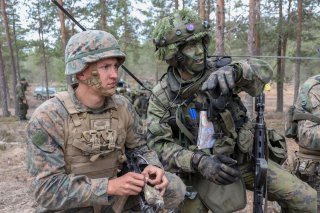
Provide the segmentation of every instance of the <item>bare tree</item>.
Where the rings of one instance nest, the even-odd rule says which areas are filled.
[[[277,79],[276,77],[277,85],[277,101],[276,112],[283,112],[283,80],[284,78],[281,67],[282,63],[281,64],[282,61],[279,57],[277,60]],[[279,0],[279,11],[278,30],[278,36],[277,51],[277,55],[280,56],[282,55],[283,31],[283,1],[281,0]]]
[[[223,55],[225,54],[224,43],[224,33],[225,23],[225,19],[224,6],[225,8],[224,0],[217,0],[216,9],[216,54],[219,55]]]
[[[2,107],[2,113],[4,117],[6,117],[10,116],[10,113],[8,109],[8,104],[7,99],[8,101],[7,94],[6,81],[4,71],[4,63],[2,55],[2,41],[0,36],[0,95]]]
[[[254,56],[257,54],[256,49],[256,25],[256,19],[257,15],[256,0],[249,0],[249,23],[248,42],[248,48],[249,54],[250,56]],[[250,95],[246,94],[244,102],[245,107],[246,106],[248,113],[249,117],[252,118],[253,114],[253,99]]]
[[[258,30],[256,30],[256,55],[259,56],[261,53],[261,42],[260,29],[259,25],[260,26],[261,17],[260,4],[260,0],[256,0],[256,29],[258,28]]]
[[[198,5],[199,3],[199,15],[203,21],[205,18],[205,13],[206,15],[205,8],[205,0],[199,0]]]
[[[211,7],[211,0],[208,0],[207,3],[206,18],[206,20],[210,21],[210,17]]]
[[[106,0],[99,0],[100,2],[100,10],[101,18],[100,16],[101,22],[101,30],[106,31],[107,27],[107,23],[106,21],[107,13],[106,15],[107,9],[106,4]]]
[[[296,40],[296,57],[300,57],[301,55],[301,43],[302,25],[302,4],[302,0],[298,0],[298,22]],[[294,102],[296,101],[298,93],[300,81],[300,65],[301,61],[298,59],[299,60],[296,60],[294,76]]]
[[[60,24],[61,43],[62,47],[63,53],[65,52],[65,48],[67,43],[68,35],[68,33],[66,29],[65,22],[64,14],[62,10],[58,9],[58,13]],[[73,84],[72,83],[72,76],[68,75],[70,76],[66,76],[66,80],[69,85]],[[57,0],[58,3],[62,6],[63,6],[63,0]]]
[[[174,0],[175,9],[178,10],[179,8],[179,0]]]
[[[12,69],[12,78],[13,96],[15,111],[15,115],[18,115],[19,110],[18,107],[16,96],[16,95],[17,75],[15,63],[15,60],[12,45],[10,34],[10,30],[8,22],[8,19],[6,11],[6,5],[5,0],[1,0],[1,9],[3,20],[4,28],[5,30],[7,43],[10,57]]]
[[[45,83],[47,99],[49,99],[48,81],[48,71],[47,64],[48,62],[46,54],[45,45],[44,37],[43,26],[42,18],[41,16],[40,1],[38,1],[37,4],[37,10],[38,20],[37,20],[39,24],[38,33],[40,45],[39,45],[42,56],[42,62],[44,66],[45,78]]]

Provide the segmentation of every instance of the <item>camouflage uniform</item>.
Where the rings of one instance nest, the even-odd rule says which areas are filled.
[[[179,48],[179,42],[172,47],[169,39],[174,33],[163,36],[163,31],[159,30],[160,40],[156,40],[157,52],[159,59],[166,60],[169,66],[166,74],[153,90],[154,95],[150,99],[147,117],[148,133],[148,143],[151,148],[156,150],[165,169],[176,173],[183,178],[187,186],[188,191],[186,200],[180,208],[181,212],[204,212],[208,210],[202,202],[207,197],[213,196],[206,193],[199,201],[199,197],[194,194],[194,186],[204,178],[198,174],[193,166],[192,159],[197,150],[197,137],[199,129],[199,116],[207,99],[207,93],[200,91],[203,82],[213,73],[220,69],[214,61],[207,59],[207,66],[189,81],[181,80],[174,59],[180,56],[173,56]],[[272,69],[263,61],[252,59],[231,63],[231,67],[241,73],[232,91],[215,99],[211,102],[214,132],[213,137],[215,141],[213,147],[201,151],[214,155],[223,153],[231,156],[237,160],[244,181],[247,189],[253,190],[254,168],[252,155],[253,143],[253,123],[248,120],[245,109],[240,98],[237,94],[241,91],[245,91],[252,96],[256,96],[262,92],[265,84],[269,81],[272,75]],[[267,185],[268,189],[268,199],[277,201],[285,212],[316,212],[316,192],[308,185],[284,170],[270,159],[268,165]],[[181,24],[174,19],[166,23],[175,23],[174,32],[185,40],[190,38],[186,38],[184,32],[180,35],[184,25],[189,26],[187,21]],[[203,36],[199,33],[193,35],[188,31],[190,36],[196,37]],[[211,209],[214,213],[219,210]]]
[[[316,190],[318,195],[318,210],[320,207],[320,175],[319,171],[320,163],[320,142],[319,144],[320,136],[320,75],[316,75],[306,80],[300,89],[297,100],[294,106],[294,112],[293,116],[295,121],[297,124],[297,133],[294,137],[299,146],[299,150],[295,152],[295,156],[290,156],[284,167],[289,168],[293,174],[297,175],[300,179],[306,182]]]
[[[16,95],[19,107],[19,119],[22,120],[27,120],[26,115],[27,115],[27,111],[29,107],[26,99],[24,87],[20,84],[17,84],[16,89]]]
[[[146,159],[147,163],[162,168],[161,164],[155,152],[150,150],[146,145],[145,136],[142,132],[137,115],[129,101],[120,95],[106,96],[103,106],[97,109],[91,109],[81,103],[77,98],[75,91],[76,84],[73,88],[69,88],[68,92],[62,92],[40,105],[35,111],[27,127],[28,138],[27,143],[27,168],[33,177],[32,190],[38,205],[36,211],[41,212],[113,212],[112,206],[120,196],[111,196],[107,194],[109,180],[117,177],[122,169],[122,163],[126,161],[125,153],[132,152],[139,153]],[[79,53],[88,52],[100,49],[98,60],[110,57],[120,57],[124,60],[124,54],[118,50],[118,44],[111,34],[101,31],[92,30],[77,34],[71,38],[67,46],[66,57],[74,49],[75,54],[79,54],[77,60],[66,64],[66,74],[76,74],[83,61],[88,60],[94,61],[96,54],[92,53],[89,58],[81,58]],[[185,187],[181,180],[173,174],[165,173],[170,182],[164,196],[165,206],[170,209],[176,206],[184,199]],[[135,203],[136,197],[129,197],[128,204]],[[110,52],[110,44],[113,44],[114,52]],[[82,50],[78,49],[79,45],[84,45]],[[127,204],[123,209],[132,208]],[[93,82],[99,85],[99,80]],[[86,67],[84,62],[82,70]]]

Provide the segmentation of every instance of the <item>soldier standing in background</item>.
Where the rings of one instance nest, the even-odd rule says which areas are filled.
[[[145,137],[142,133],[138,117],[131,103],[121,96],[115,94],[119,67],[125,60],[125,54],[121,51],[117,41],[112,35],[104,31],[94,30],[89,30],[73,35],[70,39],[66,47],[65,55],[66,75],[75,75],[78,82],[67,91],[59,93],[53,98],[46,101],[35,110],[27,128],[27,162],[28,170],[33,177],[32,188],[37,204],[37,212],[113,212],[114,204],[123,197],[130,196],[128,201],[136,200],[134,195],[138,195],[147,183],[159,190],[164,199],[165,208],[174,208],[184,199],[185,187],[180,178],[173,174],[165,173],[155,152],[149,149],[146,143]],[[128,154],[134,154],[144,160],[137,165],[142,170],[142,174],[131,172],[120,174]],[[122,205],[116,205],[118,211],[122,212]],[[125,205],[124,210],[131,209],[131,206]]]
[[[255,59],[249,59],[237,62],[228,63],[222,58],[207,58],[211,32],[208,22],[203,22],[193,11],[182,10],[160,20],[154,31],[154,41],[156,48],[156,54],[159,60],[166,61],[169,66],[167,72],[153,90],[154,95],[150,98],[147,118],[149,147],[156,150],[166,170],[176,173],[182,178],[187,186],[186,198],[179,210],[184,213],[207,212],[208,208],[214,212],[231,212],[245,207],[246,203],[245,189],[253,190],[254,170],[253,144],[254,140],[254,126],[247,116],[245,107],[237,94],[243,90],[252,96],[259,95],[272,76],[272,68],[263,61]],[[272,146],[268,144],[272,158],[268,160],[267,188],[268,194],[268,199],[277,201],[285,212],[306,212],[313,213],[317,212],[316,197],[316,191],[308,185],[283,169],[275,161],[281,163],[285,157],[286,150],[278,148],[279,153],[272,152]],[[274,131],[268,131],[268,136],[276,144],[285,144],[284,138]]]

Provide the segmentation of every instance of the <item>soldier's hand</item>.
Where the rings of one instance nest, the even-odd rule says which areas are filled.
[[[110,180],[109,180],[107,193],[109,194],[107,195],[118,195],[122,196],[131,195],[137,195],[142,191],[143,187],[145,184],[147,179],[145,175],[132,172],[129,172],[124,175],[114,179]]]
[[[222,67],[216,71],[212,72],[208,78],[203,84],[201,90],[204,91],[210,91],[214,97],[217,97],[221,95],[225,95],[229,93],[229,91],[235,87],[235,77],[236,79],[234,67],[229,66],[226,66]]]
[[[220,185],[225,185],[230,184],[236,181],[240,176],[240,172],[236,166],[236,161],[226,156],[222,155],[209,156],[201,152],[196,152],[193,156],[192,160],[192,164],[195,169],[196,170],[205,178],[210,181]]]
[[[157,167],[152,165],[148,165],[143,171],[142,174],[143,174],[147,177],[147,181],[149,184],[154,186],[155,188],[159,190],[161,195],[163,196],[167,187],[169,183],[168,179],[167,178],[163,169]]]

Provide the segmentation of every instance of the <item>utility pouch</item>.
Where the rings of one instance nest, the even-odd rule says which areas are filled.
[[[269,158],[275,162],[281,165],[287,158],[288,157],[287,152],[287,147],[285,139],[285,137],[279,134],[273,129],[269,129],[268,131],[267,129],[268,139],[268,144],[269,154]]]
[[[295,107],[293,104],[292,106],[290,106],[286,114],[285,119],[285,135],[287,138],[291,138],[296,139],[298,134],[298,121],[293,119],[294,115]]]
[[[242,178],[239,179],[235,182],[231,184],[227,185],[218,185],[212,182],[203,179],[200,177],[194,179],[194,186],[198,193],[201,200],[205,205],[208,208],[214,213],[227,213],[232,212],[243,209],[246,205],[247,202],[246,197],[246,190],[244,182]]]

